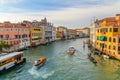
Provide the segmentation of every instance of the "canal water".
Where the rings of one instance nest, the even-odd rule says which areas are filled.
[[[120,80],[120,62],[115,60],[110,60],[101,58],[100,56],[94,55],[93,56],[97,61],[98,62],[96,65],[94,64],[88,59],[87,54],[90,52],[86,44],[85,48],[83,48],[83,41],[86,40],[87,40],[87,38],[83,38],[83,39],[70,40],[62,41],[57,41],[50,44],[46,46],[39,46],[35,48],[31,48],[27,50],[24,51],[25,55],[26,59],[27,57],[27,62],[24,64],[19,66],[11,71],[8,72],[3,75],[0,75],[0,80]],[[43,66],[38,69],[37,69],[34,67],[33,66],[34,61],[38,59],[37,58],[41,57],[45,57],[47,58],[47,62]],[[70,55],[66,54],[66,50],[67,50],[69,46],[75,46],[75,47],[77,50],[74,55]]]

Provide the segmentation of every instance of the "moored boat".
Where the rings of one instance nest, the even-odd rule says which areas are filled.
[[[89,60],[96,64],[98,62],[90,55],[92,54],[88,54],[88,58],[91,59]]]
[[[73,55],[75,52],[75,48],[72,46],[70,46],[67,52],[67,54]]]
[[[34,64],[35,67],[39,67],[43,65],[46,61],[46,58],[42,58],[44,57],[40,58],[37,58],[39,59],[35,61]]]
[[[109,56],[107,55],[102,54],[104,55],[101,56],[105,59],[109,59]]]

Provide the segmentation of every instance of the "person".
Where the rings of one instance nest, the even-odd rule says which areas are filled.
[[[37,61],[35,61],[35,64],[37,64]]]

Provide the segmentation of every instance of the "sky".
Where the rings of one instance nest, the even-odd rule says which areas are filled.
[[[13,22],[22,22],[23,20],[27,20],[31,21],[36,20],[40,21],[42,19],[46,17],[48,21],[49,22],[53,23],[55,27],[60,26],[64,26],[70,28],[74,28],[89,27],[92,21],[94,21],[94,19],[101,19],[107,17],[115,17],[116,14],[120,14],[120,0],[0,0],[0,22],[8,21]]]

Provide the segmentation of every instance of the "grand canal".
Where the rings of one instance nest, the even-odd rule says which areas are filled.
[[[39,46],[35,48],[31,48],[27,50],[23,51],[25,52],[25,57],[27,58],[27,62],[21,67],[20,67],[21,65],[9,72],[4,74],[5,75],[0,75],[0,80],[120,80],[120,62],[115,60],[105,60],[100,57],[101,56],[94,55],[95,59],[99,62],[96,65],[91,62],[90,61],[87,57],[87,53],[89,53],[90,52],[86,45],[84,49],[83,46],[83,40],[88,40],[85,38],[83,39],[70,40],[62,41],[57,41],[52,43],[47,46]],[[38,70],[33,67],[33,62],[40,57],[46,57],[47,59],[47,63],[46,61],[45,65],[38,69]],[[67,51],[68,46],[75,46],[75,47],[77,50],[75,54],[70,56],[71,55],[66,54],[66,49]],[[19,67],[21,69],[18,73],[17,71]]]

